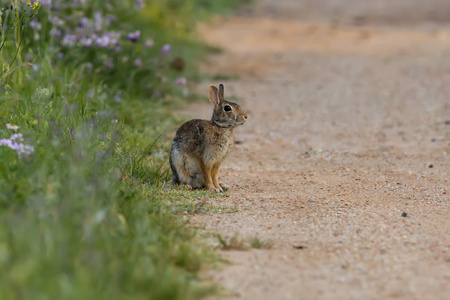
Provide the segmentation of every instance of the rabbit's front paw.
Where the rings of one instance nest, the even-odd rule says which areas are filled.
[[[224,191],[223,190],[219,185],[219,187],[211,186],[212,187],[207,187],[208,190],[212,192],[220,193]]]
[[[216,188],[211,189],[211,191],[215,191],[217,193],[222,193],[223,191],[224,190],[220,187]]]

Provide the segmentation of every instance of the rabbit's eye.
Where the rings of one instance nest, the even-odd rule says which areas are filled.
[[[227,105],[225,106],[224,107],[224,111],[228,111],[227,112],[232,110],[231,106]]]

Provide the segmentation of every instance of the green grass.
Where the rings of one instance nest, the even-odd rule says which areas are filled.
[[[211,234],[216,238],[218,242],[218,247],[222,250],[241,250],[239,251],[249,250],[250,248],[259,249],[270,249],[273,245],[273,243],[269,241],[264,241],[258,238],[256,235],[251,237],[245,238],[240,238],[239,233],[235,233],[235,234],[229,238],[225,238],[220,234]],[[212,235],[207,233],[207,236]]]
[[[257,237],[258,236],[254,236],[250,238],[249,239],[249,243],[251,248],[260,249],[270,249],[273,245],[274,244],[270,241],[264,241]]]
[[[34,146],[34,153],[28,156],[20,156],[7,146],[0,146],[0,299],[197,299],[213,292],[214,288],[200,283],[197,271],[217,259],[212,249],[203,243],[197,230],[187,225],[184,215],[203,210],[224,210],[228,208],[199,206],[198,201],[212,195],[205,191],[189,191],[178,188],[164,188],[171,176],[167,160],[172,133],[178,122],[171,111],[187,100],[178,87],[160,82],[149,73],[128,85],[123,84],[130,74],[112,74],[91,73],[79,64],[80,57],[71,58],[66,54],[64,63],[55,61],[54,54],[47,51],[43,40],[33,48],[19,48],[19,59],[0,80],[0,139],[9,139],[13,133],[23,133],[24,144]],[[156,0],[149,6],[153,11],[145,11],[131,25],[142,26],[157,38],[167,36],[174,49],[174,56],[182,56],[186,61],[187,69],[181,72],[170,69],[163,75],[171,80],[179,76],[195,76],[198,59],[207,53],[208,48],[190,36],[192,23],[206,12],[199,5],[209,5],[207,1],[168,1],[173,4],[184,3],[180,9]],[[12,42],[0,52],[0,62],[10,62],[16,49]],[[151,97],[147,90],[145,76],[154,87],[161,90],[164,96],[160,98]],[[231,7],[229,2],[220,1],[213,5],[216,11]],[[119,89],[123,90],[123,102],[113,101]],[[20,127],[16,132],[6,128],[6,122]],[[25,55],[32,53],[31,64],[27,64]],[[158,19],[148,17],[158,11]],[[178,24],[171,23],[178,16]]]
[[[219,248],[222,250],[239,250],[243,251],[244,250],[248,250],[249,247],[246,243],[245,239],[241,238],[238,233],[235,233],[232,237],[228,238],[224,238],[221,234],[215,234],[212,236],[216,237],[219,244]]]
[[[69,78],[56,89],[52,84],[52,77],[59,77],[58,70],[50,70],[51,66],[42,66],[42,74],[10,96],[2,96],[0,114],[5,122],[19,125],[27,143],[35,146],[34,156],[21,159],[11,149],[0,147],[0,299],[34,299],[55,298],[72,299],[106,297],[115,299],[148,297],[158,299],[195,299],[209,290],[196,284],[196,272],[213,257],[212,252],[200,243],[196,232],[185,225],[184,220],[175,214],[179,210],[180,202],[193,201],[196,195],[206,196],[206,192],[198,191],[194,193],[177,190],[178,197],[173,196],[173,190],[164,190],[163,185],[170,177],[166,162],[169,143],[157,139],[164,128],[128,125],[123,122],[132,111],[121,110],[122,120],[116,118],[116,113],[108,111],[103,117],[98,114],[105,107],[101,97],[87,100],[80,89],[74,88]],[[48,96],[37,96],[36,89],[44,87],[54,91]],[[1,123],[4,138],[9,134]],[[164,114],[159,114],[160,121],[167,120]],[[148,114],[157,119],[156,111]]]

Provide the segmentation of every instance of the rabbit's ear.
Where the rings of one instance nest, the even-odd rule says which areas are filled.
[[[220,101],[224,100],[224,86],[225,85],[221,84],[219,86],[219,91],[218,96]]]
[[[218,105],[220,101],[218,95],[218,90],[216,86],[212,85],[211,85],[209,89],[209,99],[212,104],[217,105]]]

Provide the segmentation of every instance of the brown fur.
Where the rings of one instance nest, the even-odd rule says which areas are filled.
[[[236,127],[245,123],[247,118],[247,114],[238,104],[224,100],[224,88],[221,83],[218,90],[215,86],[211,86],[209,90],[209,97],[212,104],[214,104],[213,114],[211,120],[204,120],[194,119],[183,124],[176,133],[172,146],[169,160],[173,174],[172,180],[174,184],[180,184],[189,186],[193,188],[205,188],[219,192],[222,192],[226,185],[220,183],[218,174],[221,164],[231,152],[233,145],[233,129]],[[226,106],[232,107],[230,111],[225,110]]]

